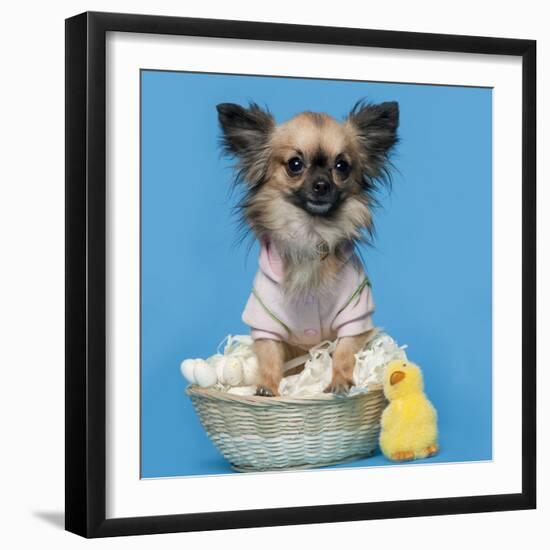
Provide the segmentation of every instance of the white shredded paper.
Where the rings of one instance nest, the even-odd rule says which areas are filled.
[[[250,336],[242,335],[229,335],[219,344],[217,353],[207,359],[186,359],[181,364],[181,372],[188,382],[205,387],[211,387],[233,394],[246,396],[254,394],[260,379],[258,362],[252,347],[253,342]],[[309,357],[300,373],[284,377],[279,386],[279,395],[289,397],[313,397],[322,393],[332,380],[332,355],[337,342],[323,342],[309,350]],[[355,355],[356,362],[353,377],[354,386],[350,390],[349,394],[367,391],[369,385],[382,383],[385,366],[392,360],[407,360],[405,346],[399,346],[387,333],[379,332],[365,347]]]

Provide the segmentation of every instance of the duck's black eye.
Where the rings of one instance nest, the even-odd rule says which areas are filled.
[[[336,171],[343,177],[347,177],[350,171],[350,166],[348,162],[343,159],[340,159],[336,162],[335,167]]]
[[[288,169],[290,173],[295,175],[301,173],[304,167],[304,164],[302,160],[298,157],[293,157],[287,162]]]

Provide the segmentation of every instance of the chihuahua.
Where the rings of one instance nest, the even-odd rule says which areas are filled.
[[[279,125],[270,113],[253,103],[246,107],[230,103],[219,104],[217,108],[224,151],[236,160],[236,181],[243,184],[245,191],[240,206],[243,220],[260,242],[259,270],[243,314],[244,322],[249,325],[260,367],[261,380],[256,393],[263,396],[277,396],[285,362],[327,339],[338,339],[333,356],[332,380],[324,392],[346,393],[353,384],[354,356],[377,332],[372,320],[374,304],[369,280],[355,251],[356,245],[373,233],[372,207],[375,203],[374,193],[379,185],[389,180],[390,154],[398,139],[397,132],[399,112],[397,102],[371,104],[360,100],[341,123],[327,114],[306,111]]]

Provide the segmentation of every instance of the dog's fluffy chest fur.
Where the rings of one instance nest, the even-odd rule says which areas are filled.
[[[360,268],[357,258],[353,253],[353,244],[325,240],[322,234],[313,232],[306,238],[298,238],[286,240],[282,242],[273,236],[263,236],[262,241],[262,247],[266,247],[270,252],[271,259],[278,266],[282,290],[289,301],[298,300],[302,297],[312,292],[320,298],[326,298],[333,292],[340,273],[347,263],[351,263]],[[323,235],[330,238],[330,232]]]
[[[269,208],[261,201],[249,208],[248,215],[248,222],[260,240],[272,242],[280,255],[284,265],[284,290],[290,296],[298,296],[308,291],[312,290],[324,296],[330,291],[336,276],[353,251],[354,243],[361,238],[360,228],[370,225],[370,211],[365,207],[362,196],[349,198],[331,218],[313,217],[281,197],[268,197]],[[261,198],[267,198],[265,193]]]

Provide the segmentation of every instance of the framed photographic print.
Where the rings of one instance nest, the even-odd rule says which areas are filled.
[[[310,26],[87,12],[66,20],[66,529],[92,537],[535,508],[535,78],[535,41]]]

